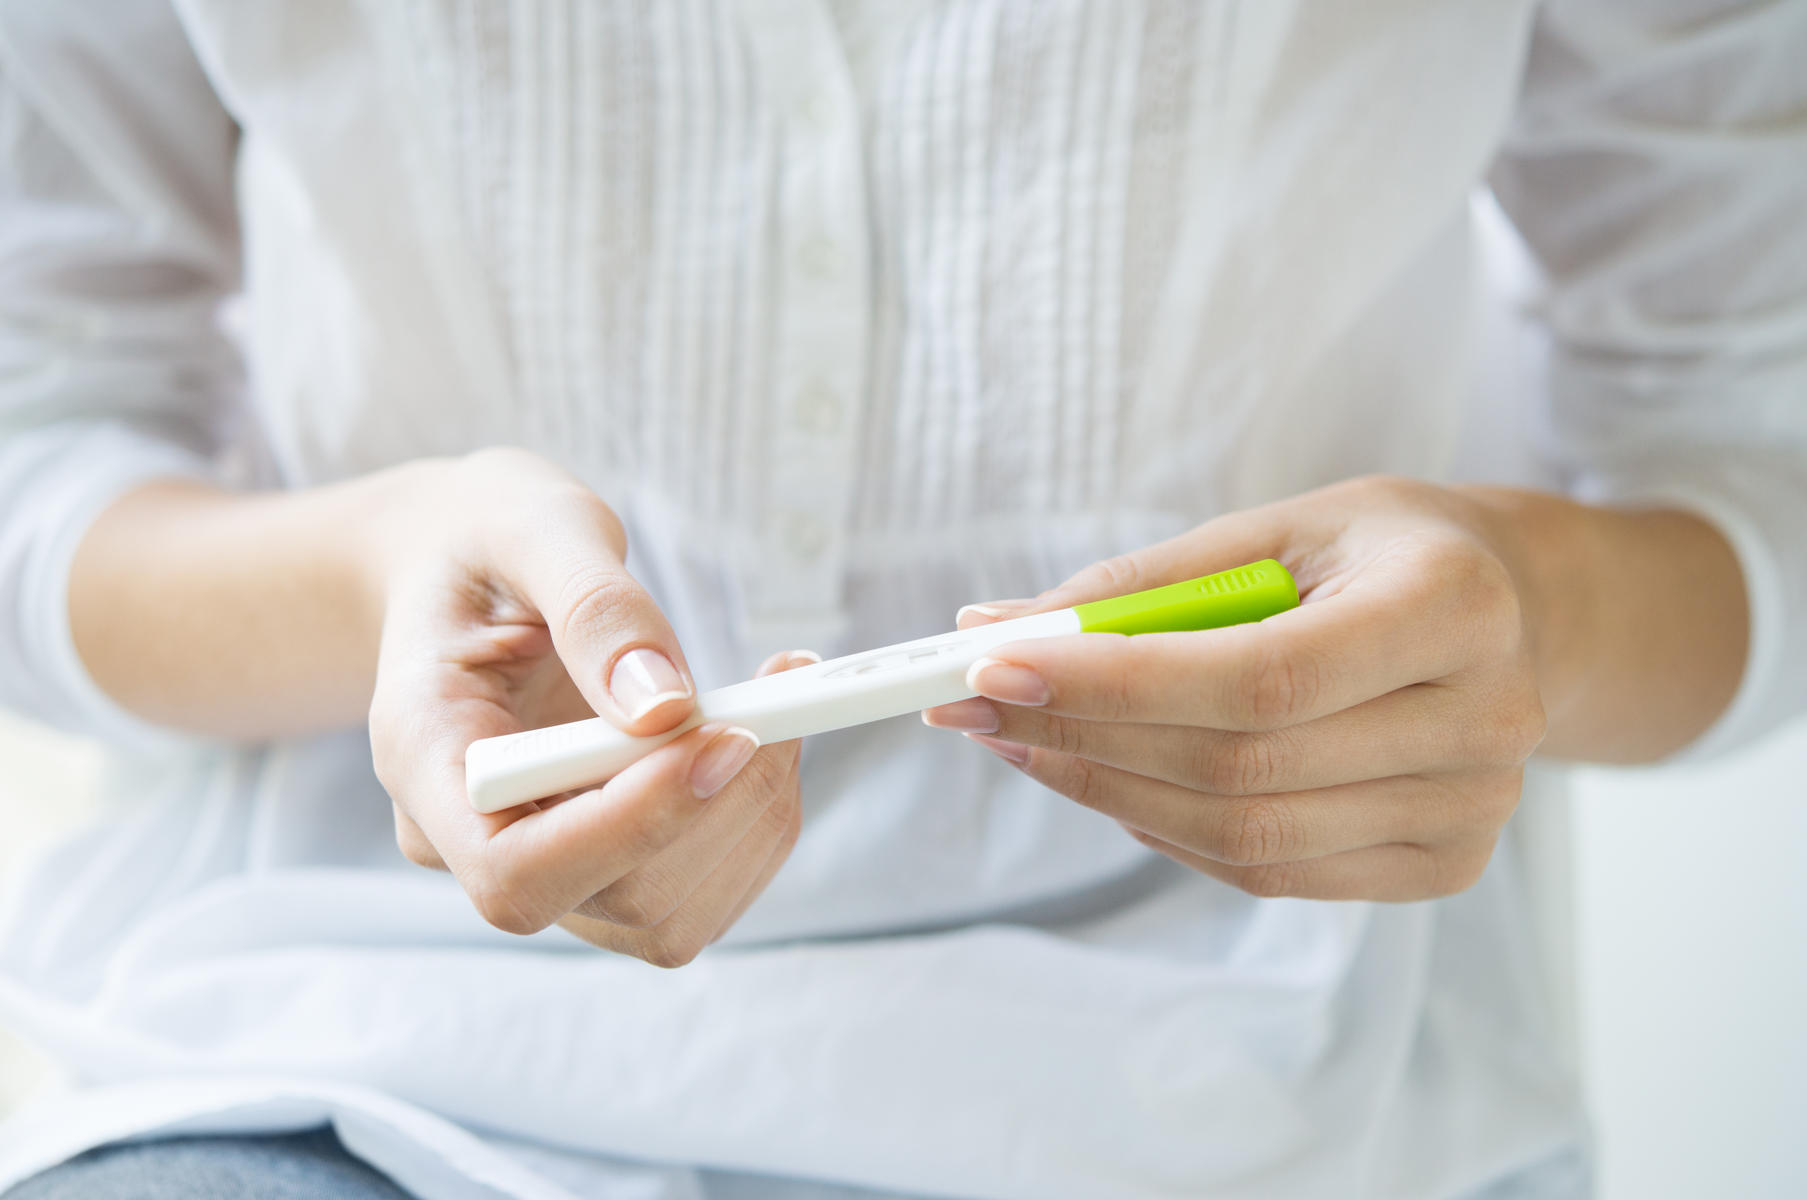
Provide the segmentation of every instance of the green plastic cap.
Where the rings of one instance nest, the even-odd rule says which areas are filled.
[[[1275,559],[1267,559],[1226,571],[1117,597],[1074,606],[1084,631],[1130,634],[1200,630],[1258,621],[1299,605],[1297,586],[1289,572]]]

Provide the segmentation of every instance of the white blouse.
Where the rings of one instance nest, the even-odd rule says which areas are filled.
[[[703,687],[731,683],[780,646],[838,653],[944,629],[961,602],[1040,591],[1080,566],[1244,506],[1366,471],[1450,479],[1479,419],[1472,193],[1490,181],[1548,274],[1549,386],[1529,396],[1541,462],[1579,496],[1689,506],[1725,529],[1748,576],[1754,635],[1742,689],[1698,753],[1747,741],[1807,701],[1807,40],[1807,5],[1706,0],[957,0],[709,0],[486,3],[481,0],[0,1],[0,700],[118,749],[109,820],[48,855],[16,888],[0,936],[0,1017],[67,1061],[87,1087],[0,1127],[0,1187],[88,1145],[131,1134],[335,1123],[349,1146],[423,1196],[963,1194],[985,1196],[1452,1196],[1512,1185],[1578,1190],[1586,1131],[1545,1019],[1511,847],[1467,894],[1412,906],[1259,901],[1173,865],[974,747],[905,719],[824,736],[804,749],[805,831],[789,863],[730,935],[689,968],[665,973],[551,932],[519,939],[485,927],[452,881],[401,859],[362,731],[248,747],[157,730],[117,708],[83,672],[63,612],[67,561],[90,519],[128,486],[171,473],[294,488],[503,441],[568,465],[624,516],[634,571],[666,609]]]

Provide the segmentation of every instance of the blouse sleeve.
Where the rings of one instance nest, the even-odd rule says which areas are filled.
[[[1681,757],[1701,758],[1749,741],[1807,707],[1807,70],[1807,5],[1718,0],[1550,0],[1536,21],[1519,114],[1493,172],[1494,191],[1542,266],[1548,284],[1540,308],[1552,335],[1549,430],[1555,455],[1578,496],[1602,504],[1680,506],[1716,524],[1738,554],[1749,594],[1752,637],[1743,682],[1726,712]]]
[[[73,551],[92,519],[124,490],[154,477],[213,477],[223,424],[238,393],[238,359],[218,320],[221,302],[238,284],[232,181],[235,128],[208,84],[168,3],[137,0],[47,4],[0,1],[0,703],[52,724],[142,750],[165,749],[186,740],[128,714],[93,684],[75,651],[67,620],[66,579]],[[130,621],[130,596],[121,596],[120,620]]]

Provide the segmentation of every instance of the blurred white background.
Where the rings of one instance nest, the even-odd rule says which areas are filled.
[[[1574,808],[1574,930],[1580,957],[1578,1006],[1584,1075],[1599,1125],[1603,1200],[1679,1200],[1807,1196],[1807,1141],[1799,1133],[1807,1108],[1807,743],[1807,722],[1738,756],[1690,769],[1581,772]],[[91,813],[98,766],[89,747],[11,718],[0,718],[0,885],[16,861]],[[48,1062],[0,1029],[0,1112],[61,1083]]]

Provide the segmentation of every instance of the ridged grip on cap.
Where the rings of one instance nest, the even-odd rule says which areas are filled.
[[[1078,605],[1074,607],[1084,632],[1111,632],[1130,634],[1200,630],[1257,621],[1298,606],[1299,600],[1296,583],[1285,567],[1272,558],[1226,571],[1117,597]]]

